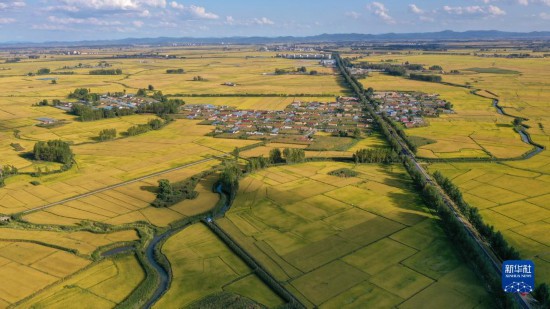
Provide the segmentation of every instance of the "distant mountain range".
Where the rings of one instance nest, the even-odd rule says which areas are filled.
[[[0,47],[13,47],[34,46],[38,47],[59,46],[71,46],[126,45],[157,45],[180,44],[248,44],[281,43],[306,43],[341,42],[376,41],[402,41],[421,40],[425,41],[444,40],[493,40],[512,39],[516,40],[523,39],[550,39],[550,31],[540,31],[524,33],[516,32],[507,32],[492,30],[458,32],[447,30],[439,32],[415,33],[360,34],[358,33],[336,34],[324,34],[312,36],[298,37],[290,36],[268,37],[221,37],[201,38],[185,37],[177,38],[169,37],[147,38],[131,38],[112,40],[79,41],[69,42],[45,42],[41,43],[23,42],[8,42],[0,43]]]

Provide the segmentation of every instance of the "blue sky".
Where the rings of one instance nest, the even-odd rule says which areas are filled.
[[[27,0],[0,0],[0,41],[45,41],[60,40],[64,41],[169,36],[177,37],[270,36],[288,35],[301,36],[325,33],[350,33],[424,32],[446,30],[462,31],[467,30],[550,31],[550,0],[412,0],[408,1],[384,0],[373,1],[343,0],[338,1],[318,0],[314,1],[282,0],[275,1],[259,0],[224,1],[220,0]]]

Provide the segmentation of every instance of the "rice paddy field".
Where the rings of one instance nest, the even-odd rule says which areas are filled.
[[[140,221],[144,221],[156,226],[166,226],[175,221],[207,211],[214,207],[219,198],[218,194],[213,192],[213,185],[216,179],[216,175],[204,179],[197,185],[196,190],[199,194],[197,198],[180,202],[168,208],[156,208],[149,206],[155,199],[155,193],[151,192],[151,188],[157,188],[159,179],[167,179],[174,182],[186,179],[194,175],[211,168],[219,163],[218,161],[209,161],[204,163],[153,177],[87,196],[26,215],[24,219],[32,223],[43,224],[76,225],[83,220],[91,220],[116,225]]]
[[[448,299],[457,308],[482,308],[491,306],[490,298],[473,272],[466,267],[459,254],[447,240],[436,219],[423,204],[412,188],[411,181],[400,166],[358,165],[330,162],[317,162],[268,168],[251,175],[241,181],[239,191],[231,209],[224,218],[217,220],[219,226],[266,268],[283,284],[309,307],[334,308],[362,308],[366,306],[416,308],[449,305]],[[357,177],[341,178],[327,174],[337,168],[350,168],[359,173]]]
[[[241,295],[270,308],[274,308],[285,303],[260,280],[242,260],[238,257],[204,225],[199,223],[184,229],[169,239],[162,247],[162,252],[170,259],[173,275],[173,281],[167,293],[155,304],[154,308],[181,308],[186,307],[206,297],[223,291]]]
[[[324,94],[337,95],[345,92],[338,82],[338,78],[332,68],[326,68],[318,64],[318,60],[308,60],[275,58],[276,52],[255,52],[251,47],[244,47],[241,51],[212,47],[206,47],[200,51],[181,48],[172,52],[166,50],[166,54],[175,54],[179,59],[116,59],[111,57],[116,54],[124,54],[124,51],[106,50],[95,56],[86,55],[74,56],[53,55],[46,58],[24,60],[18,63],[7,63],[2,65],[6,69],[1,72],[3,81],[13,87],[13,95],[27,97],[63,97],[70,91],[79,87],[91,88],[94,92],[121,91],[125,89],[134,92],[151,84],[166,94],[190,93],[201,94],[232,94],[236,93],[271,94]],[[105,61],[113,68],[122,69],[123,74],[116,76],[99,76],[89,75],[90,68],[77,68],[77,64],[96,66],[99,61]],[[320,75],[276,75],[272,73],[278,68],[292,71],[304,65],[308,71],[317,70]],[[30,72],[35,72],[40,68],[48,68],[53,72],[74,71],[73,75],[60,75],[24,76]],[[166,69],[184,69],[186,74],[166,74]],[[52,84],[46,78],[57,77],[57,84]],[[194,75],[203,77],[205,81],[193,81]],[[236,87],[224,86],[225,82],[237,83]]]
[[[64,281],[56,284],[17,304],[17,308],[63,308],[74,307],[77,303],[79,308],[112,308],[125,299],[132,291],[145,277],[145,273],[140,263],[134,255],[124,255],[99,262],[73,275]]]
[[[495,163],[439,163],[428,166],[431,172],[439,170],[461,188],[467,202],[479,208],[484,220],[503,233],[506,240],[519,250],[522,257],[534,260],[537,271],[538,283],[550,277],[550,238],[547,233],[550,229],[550,211],[548,207],[550,172],[550,156],[547,150],[550,145],[550,137],[546,131],[550,124],[548,113],[550,109],[550,63],[543,58],[523,59],[488,58],[471,56],[411,54],[368,57],[363,60],[378,61],[382,58],[393,58],[398,62],[420,63],[426,66],[441,65],[445,71],[460,70],[460,75],[442,75],[444,81],[466,85],[485,90],[479,93],[489,97],[498,96],[499,104],[508,114],[529,119],[524,121],[533,140],[547,148],[539,154],[525,160]],[[438,141],[420,148],[418,154],[427,157],[467,157],[487,151],[500,158],[513,157],[529,149],[528,145],[520,143],[519,136],[512,131],[511,123],[512,118],[499,115],[491,105],[491,100],[470,95],[467,89],[432,83],[420,82],[376,74],[362,81],[366,85],[376,89],[413,90],[438,93],[453,103],[456,114],[430,120],[430,127],[407,130],[408,135],[422,136]]]

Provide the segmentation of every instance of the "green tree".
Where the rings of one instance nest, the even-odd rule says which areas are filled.
[[[549,284],[543,283],[539,285],[538,285],[533,294],[533,295],[537,300],[539,302],[540,308],[550,308],[550,289],[548,285]]]
[[[269,162],[272,164],[276,164],[284,162],[281,151],[279,148],[275,148],[271,150],[269,154]]]
[[[148,85],[148,90],[150,91],[154,91],[154,89],[155,89],[153,85]]]

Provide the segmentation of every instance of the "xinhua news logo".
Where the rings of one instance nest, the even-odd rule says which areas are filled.
[[[508,260],[503,263],[502,268],[502,288],[507,293],[519,293],[523,295],[527,294],[533,291],[535,284],[535,266],[533,262],[529,260]]]

